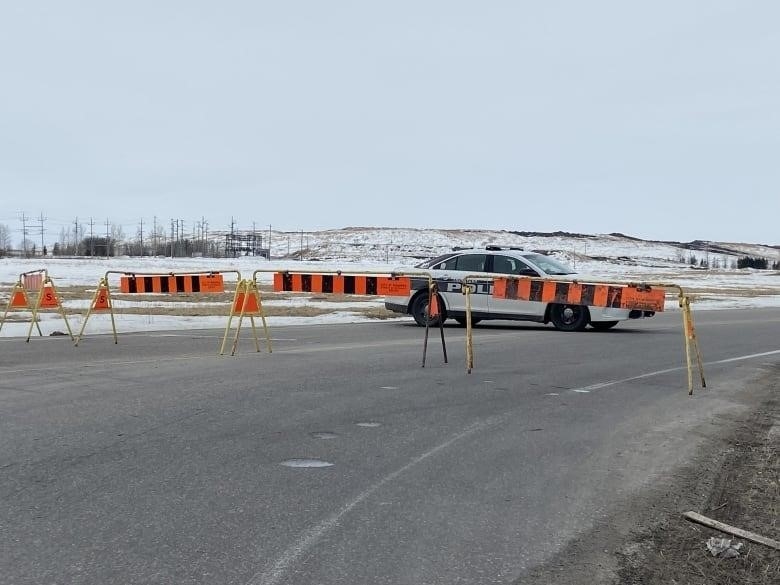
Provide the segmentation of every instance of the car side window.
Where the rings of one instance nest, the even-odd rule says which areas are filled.
[[[458,256],[454,256],[443,261],[438,264],[432,266],[431,268],[435,270],[456,270]]]
[[[520,260],[512,257],[497,255],[493,257],[493,272],[501,274],[505,274],[519,276],[539,276],[539,274],[529,266]]]
[[[486,264],[487,256],[484,254],[465,254],[457,257],[457,265],[456,270],[460,271],[475,272],[484,272]]]

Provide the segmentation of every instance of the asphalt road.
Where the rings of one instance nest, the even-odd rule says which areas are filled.
[[[423,330],[405,322],[276,328],[273,354],[258,353],[245,335],[236,357],[217,356],[222,331],[121,334],[116,346],[109,336],[86,336],[76,349],[67,338],[0,339],[0,584],[210,583],[221,584],[399,584],[510,583],[557,553],[570,541],[613,512],[641,501],[641,494],[688,460],[730,414],[756,407],[763,390],[750,382],[780,360],[780,310],[697,312],[696,322],[709,387],[688,397],[680,314],[663,314],[605,332],[562,333],[532,324],[487,323],[475,328],[475,370],[466,374],[463,328],[445,327],[450,364],[443,363],[438,330],[431,331],[426,368],[421,368]]]

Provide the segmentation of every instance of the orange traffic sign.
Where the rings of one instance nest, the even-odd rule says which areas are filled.
[[[45,284],[42,291],[40,299],[39,308],[57,308],[60,306],[58,297],[54,288],[51,284]]]
[[[10,308],[21,309],[29,309],[29,305],[27,295],[23,289],[18,289],[13,292],[10,304]]]

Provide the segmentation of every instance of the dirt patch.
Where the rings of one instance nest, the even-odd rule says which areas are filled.
[[[659,520],[657,525],[640,535],[621,552],[619,583],[654,585],[684,583],[693,585],[742,584],[777,584],[780,580],[780,552],[764,545],[753,543],[685,520],[678,515]],[[776,396],[735,431],[721,467],[698,512],[710,518],[775,539],[780,535],[778,528],[778,513],[780,497],[780,458],[777,451],[780,446],[780,426],[775,426],[780,410],[780,402]],[[739,558],[722,559],[711,555],[704,544],[710,537],[730,538],[743,543]]]

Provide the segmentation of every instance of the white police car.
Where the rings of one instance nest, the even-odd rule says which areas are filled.
[[[492,297],[492,278],[496,275],[524,276],[538,278],[571,279],[579,278],[574,270],[550,256],[520,249],[489,246],[484,249],[463,249],[442,255],[417,265],[413,271],[430,273],[439,287],[440,319],[452,318],[462,325],[466,323],[466,298],[462,291],[462,279],[469,276],[485,274],[487,280],[472,282],[471,298],[472,324],[490,319],[518,320],[545,323],[551,322],[555,328],[564,331],[581,331],[589,325],[596,329],[609,329],[623,320],[652,316],[653,312],[636,310],[531,301],[505,300]],[[425,326],[428,302],[427,280],[412,277],[412,290],[409,296],[385,298],[385,307],[394,312],[412,315],[419,326]],[[438,326],[439,318],[433,318],[429,324]]]

